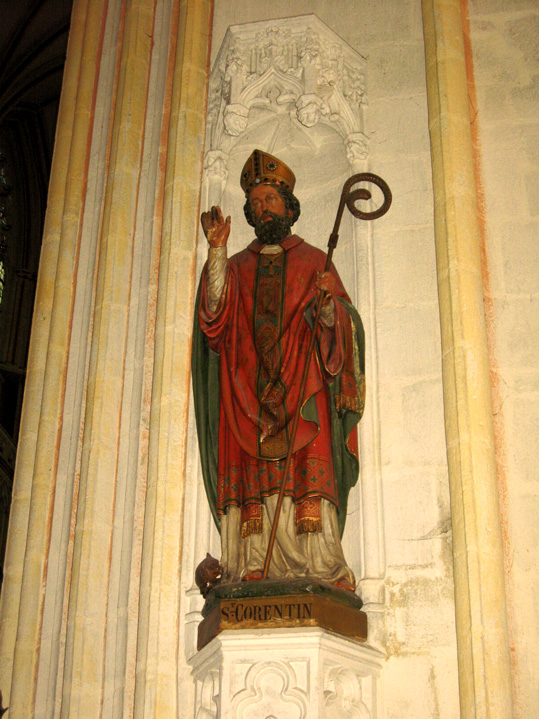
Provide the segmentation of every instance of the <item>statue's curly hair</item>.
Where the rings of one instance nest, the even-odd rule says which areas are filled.
[[[291,226],[297,221],[300,215],[300,202],[288,188],[278,185],[271,185],[275,187],[283,199],[286,209],[292,211]],[[248,224],[254,227],[256,223],[254,217],[249,197],[247,196],[246,202],[243,209]]]

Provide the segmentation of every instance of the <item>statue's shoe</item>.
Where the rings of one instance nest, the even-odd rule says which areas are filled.
[[[261,580],[263,575],[263,571],[257,570],[246,574],[242,577],[242,581],[246,581]]]
[[[354,582],[354,584],[350,583],[347,579],[343,578],[340,579],[334,582],[334,586],[343,589],[350,591],[355,592],[356,586]]]

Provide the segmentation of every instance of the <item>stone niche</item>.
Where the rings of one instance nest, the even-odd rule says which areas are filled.
[[[252,231],[243,220],[244,196],[239,183],[242,165],[255,147],[281,157],[293,170],[297,179],[295,191],[301,203],[302,214],[293,231],[325,251],[343,184],[354,173],[370,171],[368,160],[367,100],[365,89],[366,59],[346,43],[313,14],[229,27],[210,74],[201,209],[220,204],[225,215],[233,216],[228,252],[235,253],[252,241]],[[189,428],[187,505],[193,507],[193,519],[186,518],[184,577],[187,601],[184,619],[184,651],[196,684],[195,717],[254,716],[269,717],[354,716],[364,718],[377,716],[376,688],[383,655],[372,647],[319,629],[289,630],[224,631],[197,654],[196,637],[203,601],[193,581],[195,567],[208,549],[219,557],[219,539],[210,516],[199,466],[193,411]],[[367,509],[380,506],[381,482],[376,410],[371,411],[360,427],[361,481],[349,497],[349,511],[356,515],[344,531],[343,546],[347,560],[355,573],[369,618],[369,640],[375,636],[383,602],[384,553],[381,539],[384,535],[382,516]],[[347,212],[342,222],[335,263],[354,304],[360,308],[369,346],[374,347],[372,230]],[[370,381],[367,388],[369,407],[378,408],[377,381]],[[200,230],[198,264],[199,273],[207,256],[207,244]],[[267,703],[279,685],[280,705]]]
[[[228,27],[210,75],[201,209],[220,204],[225,214],[233,216],[229,247],[230,254],[241,250],[252,240],[252,231],[243,219],[244,196],[238,181],[244,162],[256,147],[281,157],[291,166],[297,178],[296,191],[303,211],[293,231],[325,251],[343,183],[353,174],[370,170],[368,153],[367,98],[365,89],[367,61],[313,14]],[[376,512],[363,516],[371,508],[381,505],[380,445],[378,439],[378,384],[376,380],[376,356],[371,357],[366,397],[371,410],[360,423],[361,483],[350,494],[349,509],[359,520],[346,528],[342,546],[359,582],[364,603],[373,607],[383,602],[384,554],[382,516]],[[341,225],[339,245],[334,260],[343,281],[364,322],[367,346],[375,348],[372,236],[374,223],[359,222],[346,212]],[[190,501],[201,509],[207,505],[200,472],[193,415],[191,411],[188,455],[191,475]],[[195,548],[216,548],[217,538],[210,521],[196,522],[186,551],[192,572],[202,557],[195,554]],[[207,244],[201,230],[199,236],[198,273],[207,257]],[[189,612],[200,612],[194,586]],[[373,193],[375,203],[380,199]]]

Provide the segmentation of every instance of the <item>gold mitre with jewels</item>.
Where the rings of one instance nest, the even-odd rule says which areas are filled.
[[[261,150],[255,149],[246,162],[242,170],[240,184],[246,195],[248,194],[253,187],[259,184],[271,184],[285,187],[293,191],[296,179],[294,174],[287,165],[277,158]]]

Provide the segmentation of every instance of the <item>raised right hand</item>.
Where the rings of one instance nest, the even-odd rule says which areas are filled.
[[[211,247],[222,247],[226,246],[230,231],[231,219],[229,215],[224,221],[220,207],[213,205],[210,211],[202,213],[201,218],[202,226],[206,237]]]

